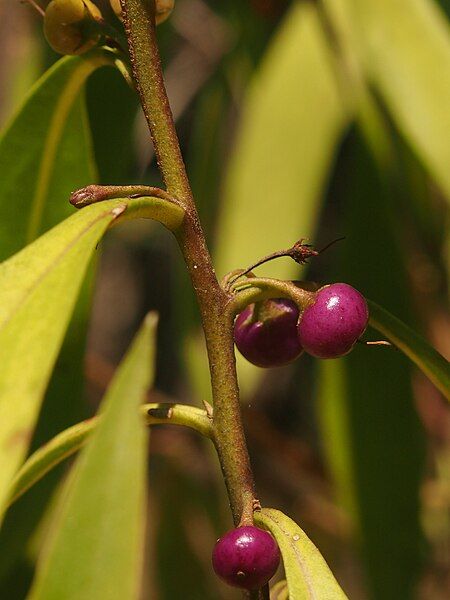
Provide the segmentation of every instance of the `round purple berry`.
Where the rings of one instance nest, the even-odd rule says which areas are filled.
[[[336,283],[321,288],[317,293],[314,303],[305,309],[300,317],[298,325],[298,334],[300,342],[306,352],[318,358],[337,358],[350,352],[354,345],[366,329],[369,317],[367,304],[365,298],[355,289],[346,283]]]
[[[212,562],[214,570],[219,577],[232,586],[249,590],[257,589],[263,586],[270,580],[277,570],[280,560],[280,552],[277,544],[271,534],[254,526],[243,526],[229,531],[217,541],[212,554]]]
[[[237,348],[248,361],[260,367],[272,367],[285,365],[296,359],[303,352],[297,333],[297,323],[299,315],[298,307],[293,301],[286,299],[271,299],[255,304],[250,305],[236,317],[234,328],[234,337]]]

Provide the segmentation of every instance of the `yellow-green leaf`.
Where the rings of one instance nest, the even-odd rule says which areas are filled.
[[[3,506],[10,482],[25,455],[46,386],[66,329],[88,262],[97,243],[107,227],[127,207],[124,201],[110,201],[81,210],[53,229],[20,252],[0,265],[0,506]]]
[[[394,120],[443,190],[450,198],[450,110],[450,29],[444,15],[434,0],[347,0],[353,12],[355,31],[359,33],[359,45],[367,74],[382,96]]]
[[[289,600],[343,600],[347,598],[337,582],[324,559],[316,547],[297,524],[277,509],[265,509],[255,513],[255,522],[271,532],[278,544],[281,552],[289,591]]]
[[[112,382],[101,407],[102,418],[75,466],[70,479],[45,552],[41,559],[35,581],[29,596],[29,600],[130,600],[138,597],[142,573],[145,525],[145,490],[147,445],[145,427],[138,410],[153,379],[154,341],[157,320],[155,314],[149,314]]]
[[[221,275],[230,270],[247,266],[259,258],[275,250],[288,247],[300,238],[313,236],[320,211],[322,194],[333,161],[336,145],[342,134],[348,119],[342,104],[333,67],[333,59],[315,7],[312,3],[296,3],[289,12],[252,83],[243,111],[238,139],[230,165],[226,185],[222,216],[215,253],[216,270]],[[294,262],[288,259],[280,259],[272,265],[265,265],[260,272],[281,278],[291,278],[298,270]],[[261,372],[238,357],[241,386],[245,395]]]
[[[70,215],[72,210],[66,199],[73,190],[92,183],[95,177],[95,169],[92,159],[91,145],[82,91],[86,80],[93,71],[110,61],[106,53],[96,51],[86,55],[62,58],[43,75],[32,88],[23,105],[0,137],[0,256],[1,261],[10,256],[50,228]]]
[[[436,386],[439,389],[446,399],[450,401],[450,363],[435,349],[426,342],[421,336],[395,316],[391,314],[376,303],[369,301],[370,319],[370,324],[377,329],[383,334],[399,349],[415,363],[418,367]]]
[[[314,233],[322,193],[335,151],[335,147],[347,120],[340,98],[332,63],[332,56],[315,8],[310,3],[294,3],[252,83],[244,107],[237,144],[231,161],[227,178],[221,225],[215,255],[219,273],[246,266],[256,259],[276,249],[287,247],[301,237],[310,236]],[[284,278],[296,273],[295,264],[287,260],[264,268],[268,273]]]

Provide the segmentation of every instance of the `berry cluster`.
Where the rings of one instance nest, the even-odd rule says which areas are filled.
[[[367,304],[364,298],[356,289],[345,283],[335,283],[321,288],[317,291],[313,302],[300,313],[298,307],[293,301],[284,299],[269,300],[249,306],[239,314],[235,322],[234,335],[236,345],[245,358],[257,366],[266,367],[280,366],[292,362],[304,351],[318,358],[337,358],[349,353],[367,327],[369,317]]]
[[[273,537],[268,532],[253,526],[242,526],[228,532],[216,542],[212,556],[212,562],[214,570],[219,577],[232,586],[248,590],[253,590],[264,586],[274,576],[280,561],[280,551]]]

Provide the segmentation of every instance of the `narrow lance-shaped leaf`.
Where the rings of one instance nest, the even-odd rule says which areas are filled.
[[[289,591],[286,579],[278,582],[270,588],[270,600],[289,600]]]
[[[80,57],[62,58],[34,84],[22,105],[0,138],[0,260],[3,260],[21,249],[28,241],[52,227],[74,212],[67,200],[71,190],[95,181],[97,176],[92,154],[92,147],[84,102],[84,83],[89,74],[102,64],[105,55],[101,51]],[[31,444],[35,449],[58,432],[86,416],[83,375],[85,346],[94,271],[93,263],[80,291],[76,306],[47,390]],[[39,521],[61,474],[60,470],[55,470],[39,487],[28,494],[8,512],[0,530],[0,597],[11,597],[11,572],[23,579],[27,577],[17,570],[25,563],[20,557]],[[115,70],[103,69],[109,73]]]
[[[343,106],[333,68],[333,59],[316,10],[312,3],[294,3],[281,26],[250,87],[241,119],[239,134],[226,181],[222,216],[215,253],[217,271],[222,276],[226,271],[245,267],[270,252],[288,247],[301,237],[313,237],[320,210],[322,195],[333,159],[336,145],[347,123],[348,116]],[[262,372],[237,356],[240,384],[244,394],[251,391]],[[298,271],[296,264],[288,259],[282,259],[264,266],[263,273],[283,279],[292,278]]]
[[[450,143],[450,113],[448,109],[450,102],[450,29],[447,21],[434,0],[346,0],[351,8],[356,31],[359,35],[359,47],[368,75],[382,96],[395,122],[446,194],[450,199]]]
[[[260,512],[255,512],[255,522],[271,532],[278,544],[282,555],[289,593],[289,600],[345,600],[346,596],[340,587],[319,551],[298,525],[288,517],[278,510],[265,508]]]
[[[436,350],[431,346],[418,334],[400,320],[377,304],[369,301],[370,315],[370,324],[381,332],[409,357],[436,386],[450,402],[450,363]]]
[[[39,409],[40,403],[67,326],[88,262],[99,239],[107,227],[127,207],[125,202],[112,201],[81,210],[0,266],[0,507],[8,493],[8,486],[26,451]]]
[[[156,315],[150,312],[108,389],[101,408],[102,417],[94,433],[80,456],[69,481],[46,548],[41,560],[29,600],[85,599],[126,600],[138,598],[143,560],[146,463],[147,446],[145,426],[138,410],[153,379]]]
[[[83,86],[88,76],[96,69],[109,63],[108,55],[94,51],[82,57],[67,57],[60,60],[34,85],[20,110],[0,137],[0,171],[2,175],[0,182],[0,260],[5,259],[47,230],[71,214],[72,209],[66,201],[71,191],[93,182],[95,175],[91,154],[91,144],[87,126],[83,94]]]
[[[272,251],[287,247],[301,237],[310,236],[314,231],[321,203],[321,195],[326,182],[337,142],[342,133],[347,121],[333,70],[333,60],[315,7],[308,3],[294,3],[278,33],[251,85],[241,120],[239,135],[227,177],[222,219],[215,251],[217,267],[220,274],[233,269],[242,268]],[[295,263],[286,260],[264,266],[264,271],[284,279],[294,275],[297,271]]]
[[[419,493],[423,467],[423,437],[412,396],[410,363],[401,352],[392,349],[358,344],[349,355],[333,361],[319,361],[318,412],[325,454],[341,501],[351,518],[358,536],[368,589],[371,596],[385,599],[398,597],[399,588],[405,600],[414,597],[414,588],[423,560],[421,531],[419,517]],[[337,261],[334,280],[346,281],[407,321],[414,322],[409,306],[408,283],[396,237],[398,228],[395,213],[396,192],[383,171],[379,171],[365,141],[357,134],[350,138],[346,154],[342,156],[340,171],[348,182],[344,189],[339,184],[333,194],[342,205],[347,242],[335,250]],[[380,255],[380,231],[384,233]]]

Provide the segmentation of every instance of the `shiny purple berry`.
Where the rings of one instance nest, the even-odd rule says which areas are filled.
[[[234,337],[237,348],[248,361],[260,367],[272,367],[284,365],[293,361],[301,354],[302,350],[297,333],[297,323],[299,315],[299,310],[293,301],[286,299],[273,299],[250,305],[236,317],[234,328]]]
[[[254,526],[243,526],[229,531],[217,541],[212,554],[212,562],[214,570],[219,577],[232,586],[249,590],[257,589],[263,586],[270,580],[277,570],[280,560],[280,554],[278,546],[271,534]]]
[[[366,329],[369,317],[367,304],[365,298],[355,289],[346,283],[336,283],[321,288],[317,293],[314,303],[305,309],[300,317],[298,325],[298,334],[300,342],[306,352],[318,358],[337,358],[350,352],[354,345]]]

